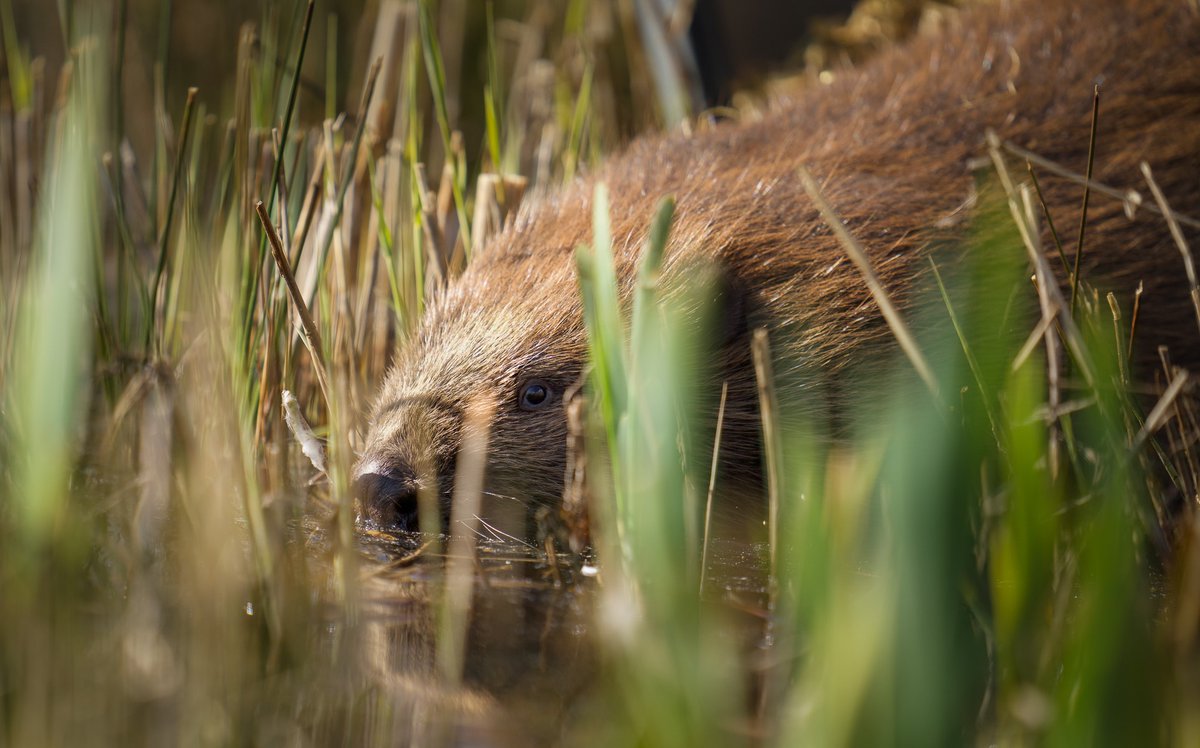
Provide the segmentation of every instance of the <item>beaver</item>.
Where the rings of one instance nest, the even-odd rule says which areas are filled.
[[[848,373],[893,355],[896,343],[861,276],[801,185],[799,168],[810,170],[852,234],[864,245],[884,288],[903,312],[930,272],[929,255],[971,207],[988,132],[1081,174],[1087,166],[1094,86],[1103,87],[1103,107],[1095,140],[1094,180],[1123,190],[1146,187],[1139,165],[1147,161],[1175,213],[1187,217],[1200,212],[1200,25],[1195,5],[1184,0],[1010,0],[958,12],[939,32],[922,34],[855,69],[781,96],[756,120],[636,140],[592,175],[524,205],[512,221],[433,302],[415,334],[399,349],[375,403],[355,475],[357,491],[370,517],[398,529],[416,528],[417,492],[435,476],[443,509],[448,506],[467,405],[484,400],[493,406],[484,494],[528,506],[561,501],[569,433],[563,398],[584,373],[588,347],[573,253],[591,240],[592,197],[598,181],[608,185],[618,281],[626,295],[633,284],[640,248],[659,198],[673,194],[678,205],[663,273],[679,273],[698,257],[718,266],[725,321],[714,374],[729,385],[719,461],[722,481],[735,486],[761,483],[758,400],[749,338],[756,327],[770,330],[777,375],[789,382],[788,372],[816,372],[827,384],[832,410]],[[1131,216],[1123,201],[1094,193],[1089,207],[1082,278],[1130,297],[1139,282],[1146,284],[1138,324],[1140,346],[1169,345],[1176,363],[1196,364],[1195,325],[1183,263],[1162,216],[1144,208]],[[1041,187],[1055,223],[1071,234],[1080,221],[1081,185],[1044,173]],[[1062,239],[1070,262],[1073,236]],[[1184,233],[1194,235],[1195,221],[1185,220]],[[782,403],[797,394],[781,386]]]

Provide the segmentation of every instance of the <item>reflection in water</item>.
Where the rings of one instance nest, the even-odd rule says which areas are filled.
[[[477,561],[462,684],[448,682],[437,669],[438,620],[445,556],[438,551],[444,538],[423,541],[372,533],[364,535],[360,615],[357,626],[348,625],[332,607],[326,641],[346,668],[345,676],[361,693],[361,715],[348,715],[342,724],[363,729],[363,739],[381,744],[528,745],[572,742],[597,711],[603,679],[593,622],[601,580],[581,574],[582,558],[561,553],[551,562],[543,551],[517,542],[482,540],[477,544]],[[732,611],[743,624],[738,646],[754,647],[761,636],[762,609],[765,604],[764,549],[756,545],[715,542],[709,565],[709,582],[705,597]],[[337,729],[327,717],[315,720],[326,729]]]
[[[362,607],[358,652],[361,670],[391,702],[390,731],[394,737],[415,740],[434,738],[457,744],[507,745],[555,742],[565,716],[595,677],[589,626],[593,584],[578,574],[575,559],[559,557],[552,565],[544,553],[514,542],[482,541],[478,544],[475,583],[466,643],[463,683],[450,683],[438,673],[436,654],[445,556],[438,551],[442,538],[423,544],[417,552],[408,540],[374,536],[364,542],[371,557],[363,564]]]

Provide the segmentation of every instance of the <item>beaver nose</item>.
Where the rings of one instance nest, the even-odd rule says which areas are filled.
[[[367,472],[359,474],[354,481],[354,490],[368,516],[376,523],[387,528],[405,531],[414,531],[418,529],[418,494],[415,478],[406,471],[389,472]]]

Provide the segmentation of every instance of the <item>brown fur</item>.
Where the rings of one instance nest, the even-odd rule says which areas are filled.
[[[1002,137],[1080,173],[1085,169],[1093,82],[1101,81],[1103,94],[1094,179],[1123,189],[1136,188],[1150,199],[1137,165],[1147,160],[1177,213],[1200,215],[1200,23],[1186,0],[1018,0],[963,13],[944,30],[883,54],[861,70],[838,75],[831,85],[808,87],[757,122],[637,141],[596,175],[524,208],[516,220],[435,302],[414,340],[400,351],[377,402],[358,473],[388,472],[411,484],[418,463],[435,466],[446,493],[458,445],[462,410],[472,397],[497,403],[487,478],[488,491],[533,502],[554,502],[562,491],[567,431],[561,406],[531,413],[518,408],[518,388],[530,378],[547,382],[558,396],[578,379],[584,366],[586,341],[573,259],[574,248],[591,240],[591,200],[597,179],[610,185],[614,242],[622,282],[628,287],[655,203],[665,194],[675,195],[679,208],[668,251],[668,266],[677,269],[698,257],[715,260],[738,295],[743,322],[722,352],[717,374],[731,383],[721,468],[729,480],[755,481],[759,469],[757,404],[746,330],[757,325],[770,328],[781,380],[802,388],[816,372],[834,404],[847,370],[893,354],[894,342],[864,284],[799,184],[796,167],[806,164],[870,256],[890,293],[904,311],[911,312],[912,291],[928,273],[930,246],[947,235],[974,193],[969,162],[987,155],[983,134],[990,127]],[[1130,221],[1118,200],[1092,195],[1083,277],[1128,297],[1140,279],[1146,286],[1138,333],[1145,345],[1168,344],[1177,362],[1200,363],[1183,265],[1161,217],[1143,209]],[[1080,185],[1040,174],[1052,214],[1070,254],[1079,219]],[[799,396],[785,387],[782,399]]]

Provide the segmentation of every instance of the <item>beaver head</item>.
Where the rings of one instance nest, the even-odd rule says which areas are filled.
[[[552,503],[560,499],[566,462],[567,425],[563,397],[579,380],[585,363],[587,341],[573,260],[574,246],[585,238],[585,226],[560,225],[552,235],[565,231],[562,242],[529,246],[522,240],[534,232],[518,226],[480,256],[433,301],[417,331],[399,351],[373,408],[368,435],[355,472],[356,490],[368,516],[384,526],[415,530],[419,491],[436,495],[444,520],[448,515],[465,415],[471,406],[485,406],[493,415],[488,426],[489,447],[483,495],[490,502],[520,502],[522,508]]]

